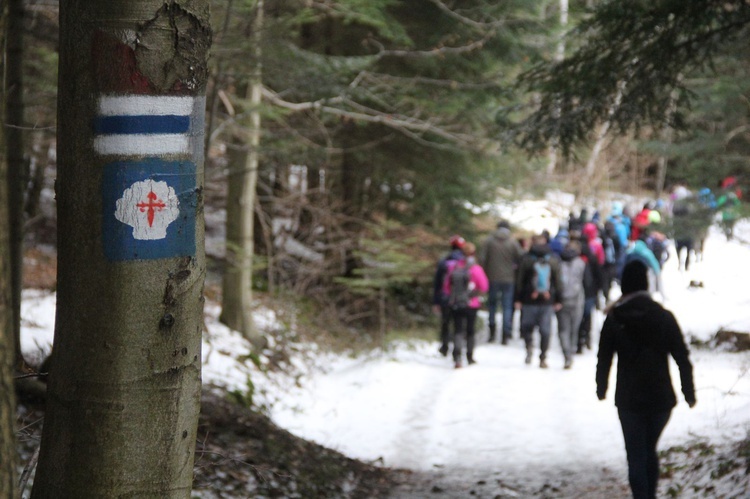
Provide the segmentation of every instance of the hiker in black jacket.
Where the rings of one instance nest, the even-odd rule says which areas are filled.
[[[647,267],[639,261],[632,261],[625,266],[621,280],[622,297],[610,307],[601,332],[596,373],[597,395],[601,401],[605,398],[613,356],[616,352],[618,357],[615,400],[623,433],[628,462],[630,486],[635,499],[651,499],[656,497],[659,463],[656,449],[658,440],[669,419],[671,412],[677,401],[669,372],[669,355],[673,357],[679,368],[682,390],[686,401],[692,409],[696,402],[691,365],[688,350],[674,315],[652,299],[648,292]]]
[[[462,260],[465,258],[462,249],[465,243],[464,238],[459,235],[452,235],[449,241],[450,247],[450,251],[447,255],[440,259],[437,265],[433,281],[433,308],[436,314],[440,316],[440,340],[441,344],[439,351],[443,357],[447,356],[451,339],[450,325],[453,319],[452,310],[448,305],[447,300],[448,298],[443,289],[443,285],[448,268],[448,262]]]
[[[540,368],[547,368],[546,355],[549,346],[553,314],[562,308],[562,283],[559,268],[559,259],[553,255],[545,237],[541,235],[534,235],[532,239],[532,245],[529,251],[521,260],[517,274],[514,292],[514,305],[516,309],[521,311],[520,324],[520,331],[526,346],[526,364],[531,364],[533,352],[533,333],[536,327],[540,331]]]

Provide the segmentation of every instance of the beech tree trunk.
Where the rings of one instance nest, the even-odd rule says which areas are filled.
[[[255,209],[261,128],[260,112],[262,79],[261,48],[261,37],[263,28],[264,0],[257,0],[255,17],[252,26],[254,64],[247,91],[250,104],[250,123],[241,142],[245,142],[247,149],[246,154],[231,155],[235,159],[230,166],[231,170],[228,177],[227,216],[226,228],[227,232],[227,264],[223,278],[222,309],[220,320],[229,327],[240,332],[254,344],[260,346],[261,339],[254,330],[252,316],[252,276],[253,270]]]
[[[206,270],[204,246],[203,199],[204,118],[208,52],[211,41],[208,0],[64,0],[60,2],[60,51],[58,108],[58,285],[56,325],[39,462],[31,497],[190,497],[201,388],[202,289]]]

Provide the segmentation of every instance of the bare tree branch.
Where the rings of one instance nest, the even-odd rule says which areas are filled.
[[[497,20],[490,22],[484,22],[476,21],[470,18],[461,15],[447,6],[440,0],[428,0],[448,16],[464,24],[481,30],[490,29],[496,29],[506,24],[505,20]]]
[[[280,98],[278,94],[269,89],[264,87],[262,91],[265,99],[277,106],[298,112],[312,110],[365,122],[380,124],[406,134],[421,134],[428,133],[458,145],[470,148],[475,141],[474,137],[463,134],[453,133],[426,121],[414,118],[384,113],[357,105],[368,112],[354,112],[326,105],[332,102],[347,102],[343,97],[309,102],[297,103],[287,101]],[[429,144],[436,145],[434,142],[428,141]],[[349,105],[355,105],[350,100]]]

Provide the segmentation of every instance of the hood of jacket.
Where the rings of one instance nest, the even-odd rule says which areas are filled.
[[[508,240],[511,236],[511,232],[508,228],[502,227],[501,227],[496,229],[493,233],[493,237],[498,240],[500,241],[504,241]]]
[[[598,236],[598,229],[597,225],[591,222],[589,222],[584,225],[582,229],[582,233],[588,240],[592,240]]]
[[[551,254],[551,250],[548,244],[536,244],[531,246],[528,253],[536,257],[543,257]]]
[[[561,252],[560,257],[562,261],[571,261],[580,256],[580,251],[577,250],[573,248],[567,247]]]
[[[648,291],[639,291],[622,297],[614,303],[609,312],[613,315],[616,320],[626,326],[642,324],[644,319],[653,312],[662,308],[661,305],[652,299]]]

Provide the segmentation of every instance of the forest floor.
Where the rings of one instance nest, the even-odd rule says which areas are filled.
[[[349,458],[340,453],[299,438],[272,423],[267,417],[233,402],[226,395],[204,390],[196,447],[193,498],[427,498],[454,498],[465,497],[488,498],[515,498],[519,497],[562,498],[605,497],[612,499],[629,497],[627,486],[617,477],[595,470],[585,476],[552,478],[542,486],[530,490],[522,484],[495,477],[491,470],[439,470],[429,473],[385,468],[376,463],[367,463]],[[22,466],[28,469],[31,478],[22,497],[29,497],[33,471],[34,455],[38,448],[44,412],[40,402],[21,397],[18,407],[19,440],[18,447]]]

